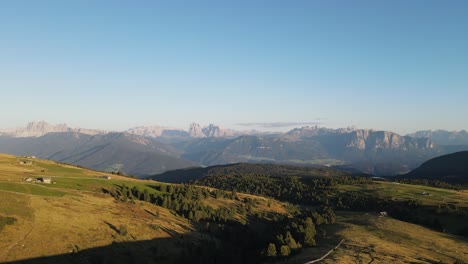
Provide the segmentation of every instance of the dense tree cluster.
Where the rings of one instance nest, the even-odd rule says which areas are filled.
[[[232,174],[214,175],[205,177],[196,181],[196,184],[209,186],[226,190],[232,190],[270,197],[296,204],[307,205],[329,205],[339,210],[361,211],[376,212],[385,211],[391,216],[400,220],[422,225],[442,232],[444,228],[439,219],[440,215],[450,215],[458,217],[468,217],[468,209],[449,204],[437,207],[423,206],[420,200],[392,200],[379,198],[371,193],[367,193],[362,191],[340,191],[337,185],[346,185],[377,184],[369,178],[363,177],[302,177],[294,176],[278,177],[253,174],[242,175]],[[457,187],[443,182],[433,181],[424,181],[429,185],[438,185],[438,187]],[[278,255],[281,250],[281,245],[277,245]],[[314,219],[316,223],[322,219]]]
[[[171,210],[178,215],[194,221],[210,221],[214,222],[225,223],[233,219],[236,213],[240,213],[245,212],[241,209],[239,210],[235,207],[223,207],[215,209],[203,203],[203,200],[211,197],[216,199],[220,198],[231,199],[238,199],[236,192],[227,192],[219,190],[215,190],[211,191],[206,188],[202,188],[191,185],[171,185],[161,184],[153,187],[160,192],[154,193],[150,193],[147,189],[141,190],[135,186],[131,188],[125,185],[107,191],[115,198],[125,202],[132,202],[136,200],[148,202]],[[249,201],[245,202],[247,208],[249,205]]]
[[[274,198],[279,200],[286,201],[297,204],[312,205],[318,205],[326,203],[327,196],[335,192],[335,187],[340,184],[374,184],[370,178],[362,177],[310,177],[288,176],[269,176],[251,173],[249,174],[229,174],[208,176],[193,182],[198,185],[202,185],[225,190],[234,190],[246,193]]]
[[[386,200],[361,192],[351,192],[353,191],[338,194],[333,202],[337,209],[341,210],[362,211],[386,211],[391,216],[399,220],[417,224],[439,231],[443,231],[445,230],[439,218],[441,216],[468,217],[468,208],[462,208],[452,204],[439,205],[438,207],[423,205],[421,201],[412,199],[408,200]]]
[[[265,245],[272,243],[277,251],[274,256],[285,257],[298,251],[303,247],[315,246],[316,226],[335,222],[335,215],[331,207],[321,206],[317,210],[300,212],[296,208],[294,217],[258,210],[253,210],[259,206],[259,200],[252,198],[239,198],[236,191],[226,191],[195,186],[190,184],[178,185],[158,184],[150,185],[154,190],[142,190],[135,186],[124,185],[105,191],[122,202],[128,202],[143,201],[167,208],[175,214],[197,222],[199,230],[207,233],[217,241],[208,248],[204,245],[187,244],[182,248],[185,253],[181,255],[181,261],[190,262],[187,258],[196,253],[198,260],[207,263],[255,263],[268,254],[259,254],[265,250]],[[221,207],[215,209],[208,205],[207,199],[230,199],[238,201],[231,206]],[[271,201],[262,203],[270,205]]]
[[[331,224],[335,222],[336,218],[335,214],[331,207],[325,206],[321,206],[315,212],[308,211],[304,211],[295,217],[293,218],[283,218],[276,222],[274,230],[278,230],[274,235],[272,240],[268,242],[263,254],[266,257],[271,259],[278,257],[288,257],[290,254],[298,252],[303,247],[311,247],[316,245],[315,239],[317,232],[316,226],[324,224]]]
[[[396,181],[400,183],[410,184],[421,185],[429,186],[439,188],[449,189],[458,190],[462,190],[468,188],[468,186],[467,185],[463,185],[450,183],[443,181],[438,180],[418,179],[398,178],[397,177]]]

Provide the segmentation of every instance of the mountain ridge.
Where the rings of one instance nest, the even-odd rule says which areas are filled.
[[[428,159],[457,151],[468,150],[468,145],[452,145],[448,146],[435,143],[430,139],[397,134],[393,132],[352,127],[336,129],[314,126],[307,126],[296,128],[284,133],[269,133],[241,132],[223,128],[213,124],[203,127],[197,123],[192,123],[187,130],[160,126],[144,127],[135,127],[122,132],[114,132],[71,128],[64,124],[50,125],[44,122],[30,123],[25,129],[16,129],[17,134],[5,133],[1,136],[0,147],[9,153],[21,155],[27,154],[85,165],[98,169],[118,169],[126,163],[131,163],[130,169],[125,172],[142,176],[145,172],[152,173],[150,166],[155,167],[157,171],[182,168],[198,165],[207,166],[228,164],[241,162],[287,164],[296,165],[342,167],[380,176],[388,176],[406,173],[419,166]],[[146,169],[136,169],[136,158],[131,155],[140,155],[143,160],[145,156],[148,161],[144,162]],[[85,157],[94,153],[102,153],[96,159],[107,160],[98,164]],[[111,139],[117,135],[127,135],[120,139],[128,143],[120,144],[118,139]],[[68,141],[61,138],[60,134],[68,134]],[[94,136],[95,141],[86,141],[87,136]],[[101,141],[119,145],[106,146]],[[166,164],[180,164],[180,167],[166,166]],[[13,142],[22,142],[16,148]],[[124,158],[127,150],[130,154]],[[160,160],[154,160],[158,156]],[[149,161],[153,159],[153,165]]]
[[[8,135],[14,137],[18,137],[22,138],[27,137],[39,137],[45,135],[49,133],[60,133],[75,132],[83,134],[91,135],[95,135],[99,134],[108,133],[109,131],[100,130],[94,129],[76,128],[72,128],[68,126],[68,125],[64,123],[55,125],[48,123],[44,121],[34,121],[27,123],[26,127],[22,127],[11,129],[7,129],[1,132],[0,135]]]
[[[386,131],[382,131],[355,129],[346,129],[340,130],[307,127],[293,130],[292,132],[278,135],[251,136],[247,135],[240,136],[233,139],[223,139],[213,140],[204,138],[191,141],[181,144],[172,144],[177,148],[185,151],[182,157],[206,166],[241,162],[290,164],[295,165],[321,165],[330,166],[351,164],[356,168],[366,173],[382,175],[392,175],[408,171],[418,166],[427,159],[446,153],[448,151],[436,145],[427,139],[418,139]]]
[[[451,183],[460,184],[468,184],[468,151],[462,151],[460,152],[453,153],[446,155],[436,157],[425,162],[422,165],[408,173],[401,176],[402,178],[435,180],[443,181]]]
[[[33,155],[42,158],[54,160],[83,166],[98,170],[109,171],[119,171],[137,176],[148,175],[157,172],[161,172],[172,169],[194,166],[198,164],[179,158],[181,152],[170,146],[147,137],[118,132],[104,134],[92,135],[83,134],[75,132],[65,132],[63,133],[49,133],[41,137],[19,138],[0,136],[0,147],[3,152],[19,155]]]
[[[468,145],[468,132],[465,130],[456,131],[438,130],[423,130],[413,133],[407,135],[409,136],[419,138],[429,138],[434,142],[441,145]]]

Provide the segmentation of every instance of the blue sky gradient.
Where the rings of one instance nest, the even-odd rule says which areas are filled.
[[[319,122],[328,127],[354,126],[395,131],[402,133],[423,129],[468,130],[468,15],[468,1],[198,1],[0,1],[0,85],[1,93],[0,115],[2,128],[21,126],[31,120],[44,120],[54,123],[64,122],[74,126],[118,130],[138,125],[165,125],[185,128],[192,120],[204,124],[213,123],[240,129],[251,129],[238,123],[301,122]]]

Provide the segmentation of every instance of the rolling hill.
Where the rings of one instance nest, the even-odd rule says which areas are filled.
[[[438,157],[427,161],[419,167],[408,173],[401,176],[405,178],[416,179],[423,179],[444,181],[446,182],[458,184],[468,184],[468,151],[459,152]]]

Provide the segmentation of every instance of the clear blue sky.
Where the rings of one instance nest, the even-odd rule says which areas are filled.
[[[215,123],[230,127],[251,129],[234,124],[243,123],[298,122],[323,122],[322,126],[339,127],[354,125],[364,128],[384,129],[404,133],[422,129],[468,130],[468,1],[378,1],[309,1],[241,0],[229,1],[32,1],[0,1],[0,128],[22,126],[29,121],[44,120],[54,123],[65,122],[73,126],[108,129],[123,129],[137,125],[165,125],[183,127],[194,121],[204,124]]]

